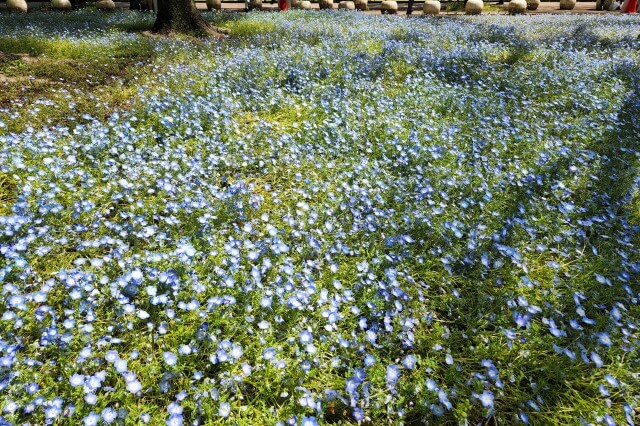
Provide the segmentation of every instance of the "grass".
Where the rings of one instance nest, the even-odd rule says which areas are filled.
[[[71,41],[62,39],[46,40],[39,36],[0,36],[0,51],[5,54],[0,64],[0,72],[10,83],[0,96],[0,106],[12,106],[20,118],[9,123],[8,130],[16,132],[21,131],[35,121],[45,120],[52,124],[75,118],[75,110],[104,119],[114,109],[126,108],[135,95],[139,82],[141,64],[154,61],[153,43],[148,37],[137,35],[126,37],[105,46],[94,42]],[[33,103],[40,97],[46,97],[48,102],[34,110]],[[73,102],[67,101],[72,93]]]
[[[637,110],[638,54],[629,44],[639,31],[631,17],[540,17],[524,20],[504,16],[419,20],[341,13],[205,13],[206,20],[230,32],[226,41],[145,37],[150,17],[122,11],[98,17],[85,10],[64,15],[30,14],[30,24],[1,16],[0,75],[10,79],[0,95],[0,307],[1,415],[12,423],[44,424],[57,398],[62,398],[60,424],[79,424],[111,409],[119,413],[116,422],[162,424],[170,419],[209,424],[275,424],[279,421],[342,424],[571,424],[582,418],[591,423],[628,422],[639,403],[637,334],[640,212]],[[98,388],[70,385],[74,374],[100,381]],[[105,358],[112,349],[128,364],[123,372]],[[179,357],[175,365],[165,361],[168,351]],[[129,391],[130,381],[140,381],[141,391]],[[231,416],[225,417],[222,402],[230,402]],[[303,331],[311,332],[312,348],[303,339]],[[611,32],[630,35],[616,42]],[[95,405],[84,399],[95,392]]]
[[[10,214],[10,206],[16,202],[16,198],[15,194],[17,193],[16,182],[14,178],[8,174],[2,173],[0,176],[0,207],[0,215],[6,216],[6,215]]]

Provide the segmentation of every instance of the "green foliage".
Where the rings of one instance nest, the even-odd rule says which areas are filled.
[[[35,120],[42,118],[50,123],[75,122],[76,118],[72,112],[78,107],[83,113],[103,117],[112,112],[113,108],[126,107],[137,91],[136,85],[140,84],[139,77],[144,75],[141,71],[142,64],[151,62],[155,54],[153,41],[148,37],[138,35],[123,37],[105,45],[91,41],[56,39],[48,39],[32,36],[0,36],[0,51],[5,53],[0,65],[0,74],[6,76],[10,83],[0,94],[0,105],[13,105],[20,118],[9,123],[9,131],[20,131]],[[49,99],[35,111],[31,106],[42,95]],[[74,93],[72,101],[60,102],[69,97],[68,92]],[[54,101],[59,105],[53,106]]]
[[[146,412],[154,425],[165,424],[169,404],[188,392],[180,404],[185,419],[212,424],[267,425],[312,414],[326,424],[357,424],[345,381],[363,371],[356,406],[365,408],[367,424],[515,424],[527,414],[532,424],[566,425],[611,414],[619,423],[626,420],[625,404],[638,404],[638,305],[622,286],[622,276],[637,293],[640,207],[637,124],[637,52],[616,42],[607,26],[636,31],[626,18],[591,21],[596,31],[567,18],[545,17],[524,22],[507,18],[416,20],[334,13],[205,14],[207,21],[230,32],[228,41],[154,38],[128,33],[149,28],[149,17],[119,12],[101,23],[85,11],[60,17],[69,28],[89,26],[88,33],[0,36],[0,74],[13,79],[1,95],[0,217],[19,215],[29,222],[17,231],[2,227],[0,248],[12,247],[12,256],[0,257],[1,285],[12,283],[31,297],[51,279],[55,284],[46,299],[58,322],[74,320],[65,330],[48,314],[39,319],[34,302],[19,310],[0,303],[0,311],[21,319],[0,321],[0,340],[19,339],[16,374],[0,403],[11,422],[45,424],[44,414],[10,410],[12,401],[24,408],[33,398],[23,390],[28,381],[36,381],[47,401],[59,396],[76,407],[68,425],[105,408],[126,409],[132,425]],[[73,373],[92,374],[107,371],[95,405],[84,404],[85,389],[68,385]],[[125,390],[124,380],[104,358],[115,348],[144,387],[139,393]],[[86,273],[86,295],[72,298],[64,276],[71,271]],[[235,362],[211,361],[226,340],[242,346],[242,356]],[[55,325],[71,334],[65,345],[40,344],[44,332]],[[122,293],[134,270],[144,270],[146,280],[135,295]],[[387,367],[402,364],[408,355],[415,356],[416,367],[400,367],[401,377],[390,386]],[[524,325],[516,326],[513,314],[534,306],[541,310]],[[169,366],[162,354],[184,345],[191,351]],[[314,355],[300,342],[300,331],[313,329]],[[307,394],[323,402],[318,409],[300,405],[299,398]],[[605,397],[599,387],[610,375],[620,382]],[[598,350],[604,366],[580,358],[581,345],[586,357]],[[227,421],[218,415],[221,402],[230,402],[232,415]],[[167,305],[155,302],[147,285],[170,298]],[[196,253],[186,259],[176,251],[187,241]],[[490,389],[494,398],[490,410],[477,396]],[[566,335],[553,335],[547,319],[555,318]],[[156,277],[168,270],[176,276],[177,287]],[[274,254],[275,237],[288,244],[288,252]],[[274,348],[281,364],[264,359],[265,348]],[[604,330],[615,344],[605,347],[595,338]],[[445,411],[442,395],[428,387],[431,379],[453,406]],[[89,344],[94,352],[80,363],[79,352]],[[375,344],[367,339],[366,327],[379,333]],[[594,322],[574,327],[567,324],[575,318]],[[375,364],[363,366],[365,354],[376,355]],[[311,300],[296,309],[294,296]],[[335,309],[336,323],[327,321],[329,309]],[[244,361],[254,367],[250,375],[241,368]],[[616,305],[623,320],[612,320]],[[19,249],[23,235],[30,245]],[[261,258],[248,256],[257,247]],[[572,360],[562,349],[576,351]],[[265,295],[272,305],[261,308]]]

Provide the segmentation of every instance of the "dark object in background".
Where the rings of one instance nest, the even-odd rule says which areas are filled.
[[[145,11],[148,9],[147,2],[146,0],[130,0],[130,10],[141,11]]]

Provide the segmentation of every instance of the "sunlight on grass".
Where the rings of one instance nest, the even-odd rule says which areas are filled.
[[[0,221],[0,423],[23,424],[471,424],[572,424],[581,418],[592,424],[633,424],[639,401],[637,326],[639,321],[640,209],[638,175],[637,83],[640,72],[634,38],[611,35],[637,33],[634,17],[608,15],[421,19],[332,12],[204,13],[205,20],[230,32],[226,40],[145,36],[153,16],[122,11],[105,15],[86,10],[62,14],[0,15]]]

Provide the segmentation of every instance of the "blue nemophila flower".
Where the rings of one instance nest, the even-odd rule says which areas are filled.
[[[173,402],[171,403],[170,403],[167,409],[170,415],[181,415],[183,412],[183,407],[180,405],[174,402]]]
[[[92,411],[88,415],[83,418],[83,424],[86,426],[96,426],[100,420],[100,415],[99,415]]]
[[[178,414],[172,414],[174,415],[170,415],[166,421],[167,426],[182,426],[184,420],[182,415]]]
[[[76,374],[75,374],[70,377],[69,381],[71,385],[71,386],[76,387],[83,386],[85,382],[85,378],[84,375]]]
[[[316,426],[319,424],[318,423],[315,417],[311,416],[307,417],[303,417],[301,421],[301,426]]]
[[[357,422],[361,422],[364,421],[365,417],[365,415],[364,411],[360,408],[357,407],[353,409],[352,414],[353,419]]]
[[[619,385],[619,384],[618,380],[609,374],[606,374],[604,377],[608,384],[614,387],[618,387]]]
[[[250,376],[253,370],[253,367],[250,365],[246,363],[243,363],[241,366],[243,374],[246,376]]]
[[[550,318],[549,323],[549,332],[555,337],[557,337],[566,336],[566,332],[563,330],[559,329],[556,325],[554,320]]]
[[[316,404],[316,403],[313,397],[309,396],[304,396],[298,399],[298,404],[303,407],[315,408]]]
[[[601,383],[598,387],[599,391],[602,396],[607,397],[610,395],[608,390],[605,385]]]
[[[18,404],[13,401],[11,401],[3,408],[3,412],[6,414],[11,414],[15,412],[18,408]]]
[[[140,381],[136,378],[135,374],[131,373],[129,373],[124,375],[126,383],[126,389],[131,393],[136,394],[142,390],[142,385]]]
[[[597,334],[598,339],[598,343],[602,345],[607,347],[611,346],[612,342],[610,337],[608,333],[604,332]]]
[[[437,404],[431,404],[430,407],[430,409],[433,415],[437,417],[441,417],[444,413],[445,411],[443,407],[441,405]]]
[[[59,417],[61,413],[61,407],[55,406],[50,406],[45,408],[45,418],[48,419],[55,419]]]
[[[563,351],[563,352],[568,358],[572,360],[575,359],[575,353],[569,349],[567,348],[566,347]]]
[[[163,354],[163,359],[166,364],[170,366],[172,366],[176,365],[177,361],[177,356],[171,352],[166,350]]]
[[[265,296],[261,298],[260,305],[261,307],[266,309],[271,307],[272,301],[271,297]]]
[[[406,368],[411,370],[414,369],[417,361],[416,357],[413,355],[407,355],[403,360],[403,366]]]
[[[595,352],[591,352],[590,357],[591,361],[597,366],[595,367],[602,367],[604,364],[599,354]]]
[[[241,346],[240,345],[236,345],[234,344],[231,348],[231,349],[230,353],[233,358],[237,360],[238,359],[243,356],[243,350]]]
[[[117,412],[111,408],[107,407],[102,411],[101,415],[102,419],[105,424],[110,424],[114,422],[117,418]]]
[[[221,417],[225,418],[229,416],[231,412],[231,405],[227,402],[222,402],[219,407],[218,411],[218,415]]]
[[[364,359],[364,363],[366,367],[370,367],[374,365],[376,361],[376,360],[375,356],[371,354],[367,354]]]
[[[122,359],[119,359],[114,362],[114,366],[117,372],[119,373],[123,373],[127,371],[127,365],[128,367],[127,361]]]
[[[312,339],[312,334],[311,332],[307,330],[302,330],[299,335],[300,343],[304,344],[305,345],[311,343]]]
[[[276,350],[273,348],[268,348],[264,350],[263,354],[263,358],[266,360],[272,360],[274,359],[276,354]]]
[[[445,359],[446,364],[451,365],[453,365],[454,361],[452,356],[450,355],[452,354],[446,354]]]
[[[482,403],[482,405],[486,408],[492,409],[493,407],[494,400],[494,396],[492,392],[488,390],[484,390],[481,394],[475,394],[474,392],[474,396]]]
[[[194,248],[190,243],[186,242],[181,242],[178,246],[175,253],[181,256],[184,256],[185,259],[189,259],[196,255],[196,251]]]
[[[437,392],[438,399],[441,405],[443,405],[447,410],[451,410],[452,406],[451,402],[449,401],[449,397],[447,392],[443,389],[438,389]]]
[[[386,382],[388,386],[392,388],[396,386],[395,385],[400,376],[400,371],[399,366],[391,364],[393,365],[388,365],[386,369]]]
[[[351,396],[355,394],[359,385],[360,385],[361,381],[354,377],[352,377],[346,380],[345,388],[345,391]]]
[[[131,278],[133,281],[134,282],[138,284],[138,283],[142,282],[144,276],[141,270],[140,269],[136,269],[131,272]]]
[[[40,388],[40,386],[36,383],[35,383],[32,382],[27,385],[26,390],[29,395],[32,395],[36,393]]]

